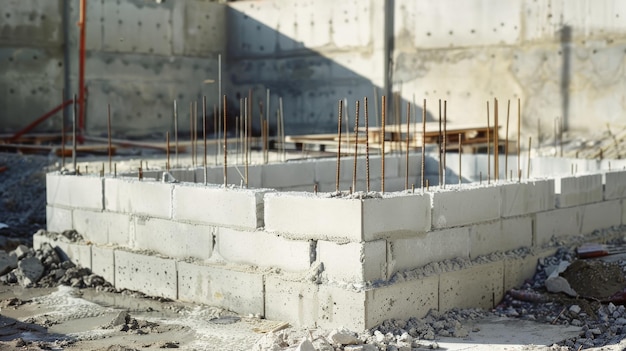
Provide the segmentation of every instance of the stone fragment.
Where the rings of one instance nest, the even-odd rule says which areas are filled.
[[[310,340],[306,339],[305,339],[299,343],[295,350],[296,351],[316,351],[314,346]]]
[[[17,268],[17,260],[16,256],[12,255],[9,254],[3,251],[0,251],[0,275],[4,275],[16,268]]]
[[[328,338],[333,344],[340,345],[350,345],[359,344],[360,342],[355,333],[347,330],[340,330],[336,329],[329,332]]]
[[[35,257],[28,257],[18,262],[18,267],[16,273],[17,279],[20,285],[26,287],[30,287],[37,283],[37,282],[41,277],[44,271],[44,267],[39,259]]]
[[[23,258],[27,255],[30,250],[26,245],[19,245],[19,246],[12,251],[11,251],[10,255],[14,255],[15,256],[17,260],[19,260]]]

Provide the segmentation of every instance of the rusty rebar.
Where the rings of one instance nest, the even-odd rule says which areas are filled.
[[[507,102],[507,114],[506,123],[505,144],[505,177],[506,179],[508,172],[509,174],[508,165],[508,158],[509,138],[509,128],[510,108],[510,98]]]
[[[247,188],[249,184],[248,162],[249,162],[248,158],[249,154],[249,118],[248,103],[247,98],[244,98],[244,112],[245,120],[244,127],[245,125],[244,140],[244,155],[245,161],[244,159],[245,168],[244,173],[245,171],[245,183]]]
[[[169,173],[170,165],[170,133],[168,130],[166,133],[166,169]]]
[[[521,100],[522,99],[518,98],[518,102],[517,135],[517,163],[518,181],[521,181],[521,152],[520,148],[521,130]]]
[[[73,122],[72,141],[72,158],[73,170],[76,171],[77,169],[76,161],[77,153],[77,142],[76,138],[77,130],[76,119],[77,111],[76,98],[76,94],[74,94],[73,109],[73,113],[72,118]]]
[[[190,134],[191,154],[191,158],[192,168],[194,164],[194,156],[193,158],[194,152],[193,133],[193,102],[190,102],[189,110],[190,122],[189,124],[190,128]]]
[[[441,187],[442,181],[442,165],[443,167],[442,158],[442,110],[441,99],[439,99],[438,118],[439,124],[439,128],[437,144],[438,148],[438,155],[439,167],[438,172],[439,170],[438,177],[438,183]]]
[[[458,146],[459,164],[459,185],[462,184],[462,133],[459,133],[458,136]]]
[[[365,127],[366,149],[366,191],[369,192],[370,190],[370,172],[369,137],[369,124],[368,101],[367,97],[364,97],[364,109]]]
[[[494,180],[497,181],[499,180],[499,170],[500,172],[499,165],[499,131],[498,100],[494,97]]]
[[[114,163],[113,168],[113,173],[115,179],[117,175],[117,165],[118,164]]]
[[[385,189],[385,128],[386,122],[385,124],[386,116],[386,96],[382,95],[381,124],[381,140],[382,144],[381,151],[381,192],[384,193]]]
[[[111,173],[112,169],[112,152],[111,131],[111,121],[110,104],[108,104],[107,124],[108,138],[108,155],[109,169],[109,173]]]
[[[421,139],[422,137],[421,150],[421,185],[422,193],[425,185],[425,141],[426,119],[426,99],[423,99],[422,122],[422,134]]]
[[[214,160],[214,164],[217,165],[218,163],[219,146],[218,129],[218,121],[220,118],[220,116],[218,112],[217,107],[214,103],[213,106],[213,116],[214,134],[214,138],[215,142],[214,143],[215,147]]]
[[[487,178],[488,184],[490,183],[491,169],[491,157],[490,150],[491,146],[490,133],[490,124],[489,105],[489,101],[487,101],[487,164],[488,162],[487,169]]]
[[[208,172],[207,149],[207,137],[206,133],[207,127],[206,115],[207,109],[206,100],[206,96],[203,96],[202,111],[203,109],[203,143],[204,147],[203,154],[203,166],[204,184],[206,185],[208,182]]]
[[[177,167],[179,164],[179,158],[178,151],[179,153],[178,132],[178,121],[177,106],[177,102],[178,101],[174,100],[174,107],[173,105],[174,111],[173,110],[174,116],[174,128],[175,148],[175,166]]]
[[[528,150],[527,171],[527,179],[530,179],[530,170],[531,154],[532,136],[529,136],[529,146]]]
[[[405,190],[409,189],[408,188],[409,170],[409,153],[410,131],[410,123],[411,103],[407,101],[407,124],[406,143],[406,147],[405,168]]]
[[[65,139],[66,133],[66,129],[65,125],[66,121],[66,109],[64,106],[62,110],[61,132],[61,156],[62,160],[61,164],[61,168],[65,168],[65,145],[66,141]],[[65,101],[65,90],[63,90],[62,97],[62,102]]]
[[[138,169],[138,179],[141,180],[143,179],[143,171],[141,165],[141,161],[140,163],[140,167]]]
[[[353,172],[353,176],[352,187],[354,191],[356,191],[357,169],[358,146],[358,139],[359,117],[359,113],[360,113],[359,109],[360,105],[359,106],[360,101],[358,100],[357,99],[355,106],[355,123],[354,128],[355,138],[354,155]]]
[[[443,156],[442,154],[443,162],[443,175],[442,173],[443,181],[443,185],[442,183],[443,188],[445,188],[446,182],[447,164],[446,160],[447,148],[447,100],[444,100],[444,104],[443,127],[443,141],[442,150]]]
[[[194,115],[194,156],[195,160],[194,160],[196,167],[199,163],[198,162],[198,109],[198,102],[194,101],[193,113]]]
[[[223,169],[224,183],[224,187],[228,186],[227,185],[227,153],[228,149],[227,142],[227,96],[223,95],[223,119],[224,147],[223,145],[224,149],[223,148],[224,154],[224,165]]]
[[[338,137],[338,143],[336,163],[336,192],[339,192],[340,173],[341,153],[341,148],[342,116],[343,104],[343,100],[339,100],[338,107],[338,129],[337,133]]]

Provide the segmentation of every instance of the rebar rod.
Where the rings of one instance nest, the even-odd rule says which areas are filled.
[[[77,131],[76,118],[77,111],[76,98],[76,94],[74,94],[73,109],[72,121],[73,125],[72,138],[72,159],[73,169],[76,173],[77,168],[76,166],[77,148],[77,144],[76,135]]]
[[[381,149],[381,192],[384,193],[385,189],[385,128],[386,122],[385,124],[386,116],[386,96],[382,95],[381,124],[381,140],[382,144]]]
[[[508,158],[509,138],[509,128],[510,108],[510,98],[507,102],[507,117],[506,122],[505,143],[505,179],[509,173],[508,166]]]
[[[487,101],[487,178],[488,184],[490,183],[491,169],[491,158],[490,149],[491,145],[490,134],[490,124],[489,105],[489,101]]]
[[[421,185],[422,193],[425,185],[425,140],[426,118],[426,99],[423,99],[422,121],[421,152]]]
[[[368,105],[368,101],[367,97],[364,97],[364,109],[365,127],[366,149],[366,192],[370,192],[370,168],[369,147],[369,120]]]
[[[357,173],[357,168],[358,146],[358,139],[359,117],[359,100],[357,100],[355,106],[355,119],[354,132],[355,136],[354,155],[353,172],[352,187],[353,191],[357,191],[356,187]]]
[[[207,111],[206,96],[203,96],[202,111],[203,109],[203,143],[204,147],[203,154],[203,168],[204,184],[207,185],[208,181],[208,172],[207,149],[207,137],[206,133],[207,129],[206,113]]]
[[[224,142],[224,166],[223,168],[224,184],[225,189],[227,186],[227,152],[228,148],[227,143],[227,97],[225,94],[223,97],[223,116],[224,122],[223,120]]]
[[[174,100],[174,112],[173,110],[174,116],[174,128],[175,148],[175,162],[177,167],[179,164],[179,157],[178,153],[179,149],[178,136],[178,121],[177,106],[177,102],[178,101]]]
[[[411,103],[407,101],[407,124],[406,143],[406,147],[405,168],[405,190],[408,190],[409,168],[409,152],[410,130],[410,123]]]
[[[336,163],[336,189],[335,189],[338,194],[339,190],[340,175],[341,155],[341,140],[342,122],[342,118],[343,100],[339,100],[338,105],[338,129],[337,133],[338,137],[338,143]]]
[[[111,131],[111,120],[110,107],[110,103],[106,106],[108,107],[107,112],[107,124],[108,144],[108,155],[109,169],[109,173],[113,172],[112,171],[112,152]]]

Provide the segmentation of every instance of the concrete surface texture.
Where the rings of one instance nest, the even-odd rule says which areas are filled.
[[[58,247],[76,262],[103,276],[117,287],[142,291],[148,294],[224,307],[242,313],[259,314],[271,319],[286,320],[296,325],[329,328],[344,326],[356,330],[368,328],[390,318],[422,317],[432,308],[444,311],[456,307],[494,308],[508,289],[516,286],[532,275],[538,258],[554,253],[553,241],[568,242],[602,229],[623,225],[626,217],[626,190],[619,183],[626,172],[599,168],[592,173],[567,177],[463,184],[412,191],[342,193],[293,191],[183,182],[166,182],[159,179],[139,179],[133,174],[96,176],[53,173],[47,174],[47,208],[48,230],[54,232],[77,229],[84,241],[72,242],[58,236],[34,235],[35,247],[46,241]],[[307,161],[259,167],[262,176],[266,167],[281,166],[283,171],[270,170],[268,174],[292,177],[291,167],[309,169]],[[325,181],[323,172],[312,177],[302,182]],[[177,170],[179,175],[197,170]],[[402,157],[389,155],[389,161]]]
[[[332,132],[336,126],[337,100],[346,99],[350,115],[356,100],[368,95],[371,125],[375,124],[381,108],[378,97],[387,95],[390,121],[402,121],[406,103],[428,99],[427,116],[430,121],[437,113],[436,99],[447,99],[449,122],[485,123],[485,101],[500,98],[500,117],[505,115],[507,99],[512,99],[511,116],[517,115],[517,98],[521,99],[522,127],[544,138],[552,133],[555,117],[560,117],[565,129],[589,130],[598,125],[621,123],[624,95],[624,46],[626,42],[626,5],[617,0],[577,0],[566,3],[526,0],[499,2],[445,0],[434,2],[376,0],[343,2],[302,0],[279,0],[219,2],[195,0],[181,2],[128,0],[102,2],[87,0],[87,130],[94,134],[106,132],[106,106],[111,103],[114,132],[119,135],[162,133],[172,129],[173,99],[179,101],[179,115],[189,115],[189,102],[208,95],[209,112],[222,101],[218,97],[221,77],[222,94],[228,94],[233,116],[238,114],[239,99],[250,96],[253,100],[253,127],[259,131],[261,113],[274,126],[279,97],[283,97],[286,133]],[[65,89],[66,98],[77,92],[78,2],[49,1],[44,5],[31,1],[9,1],[0,18],[0,78],[6,94],[0,94],[0,112],[4,116],[0,131],[15,131],[57,105]],[[60,117],[47,121],[39,130],[59,131]],[[421,107],[412,108],[417,120],[421,114]],[[189,131],[189,123],[181,123],[180,131]],[[266,99],[267,88],[270,92],[269,107]],[[220,53],[222,72],[217,68]]]

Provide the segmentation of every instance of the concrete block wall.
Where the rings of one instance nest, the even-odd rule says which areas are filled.
[[[549,255],[548,245],[554,239],[563,240],[600,229],[624,224],[626,195],[620,184],[624,171],[551,179],[433,187],[423,192],[341,193],[281,192],[269,189],[253,189],[123,178],[60,175],[55,173],[48,174],[47,212],[50,230],[77,229],[86,239],[85,243],[54,242],[69,257],[110,279],[118,287],[140,290],[155,295],[218,305],[244,313],[260,313],[269,318],[286,319],[296,324],[335,327],[368,328],[385,319],[424,315],[429,308],[476,307],[492,308],[507,290],[532,274],[537,258]],[[512,251],[519,248],[530,248],[539,253],[524,257],[486,262],[477,258],[496,252]],[[450,271],[420,271],[427,265],[445,260],[459,260],[466,263]],[[275,175],[288,171],[287,164],[268,172]],[[146,279],[132,279],[133,272],[145,271]],[[305,182],[311,181],[309,171],[316,169],[305,166]],[[76,190],[85,193],[85,198],[76,195]],[[261,180],[266,173],[260,166]]]

